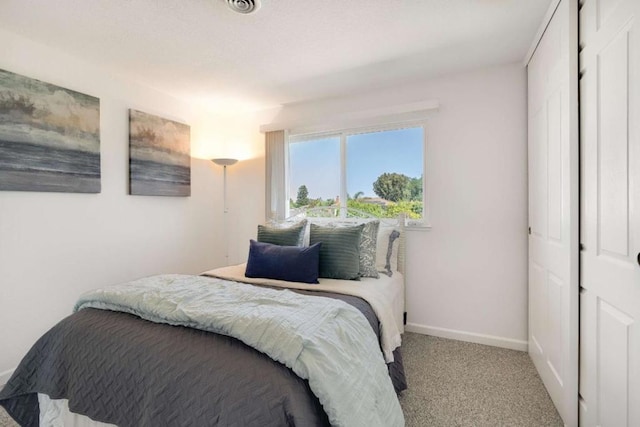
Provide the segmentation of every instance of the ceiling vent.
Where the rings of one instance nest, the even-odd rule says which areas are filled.
[[[261,0],[225,0],[230,9],[237,13],[244,14],[249,14],[254,13],[260,8],[261,4]]]

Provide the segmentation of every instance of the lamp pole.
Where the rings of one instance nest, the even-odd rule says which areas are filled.
[[[228,220],[227,216],[228,212],[227,199],[227,166],[231,166],[239,161],[237,159],[227,158],[216,158],[211,161],[220,166],[223,166],[223,214],[224,222],[223,226],[225,251],[225,265],[228,266],[229,264],[228,236]]]

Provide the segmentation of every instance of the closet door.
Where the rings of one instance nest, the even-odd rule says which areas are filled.
[[[581,34],[580,40],[581,100],[581,243],[581,266],[580,419],[583,426],[640,426],[640,269],[638,256],[640,251],[640,27],[640,0],[584,0],[580,12]]]
[[[578,128],[577,1],[561,0],[528,65],[529,183],[529,353],[557,409],[567,426],[578,426],[578,401],[579,263],[578,247],[579,181]]]

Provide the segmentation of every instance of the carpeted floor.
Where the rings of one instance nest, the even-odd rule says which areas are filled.
[[[527,353],[488,346],[410,333],[404,333],[403,338],[403,356],[409,389],[402,393],[400,401],[404,411],[407,426],[435,426],[439,427],[458,426],[496,426],[541,427],[564,426]]]
[[[6,413],[4,410],[4,408],[0,407],[0,426],[3,427],[19,427],[19,425],[12,420]]]
[[[528,355],[522,352],[410,333],[403,335],[403,354],[409,389],[402,393],[400,399],[405,415],[407,427],[422,427],[426,426],[447,427],[452,426],[495,427],[499,426],[520,427],[550,427],[563,425]],[[0,426],[16,426],[0,407]]]

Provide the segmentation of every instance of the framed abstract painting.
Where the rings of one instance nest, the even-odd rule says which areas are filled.
[[[158,196],[190,196],[190,160],[190,129],[188,125],[142,112],[130,109],[129,113],[130,171],[130,195]]]
[[[100,100],[94,97],[0,69],[0,190],[13,191],[99,193],[101,189],[100,144]]]

